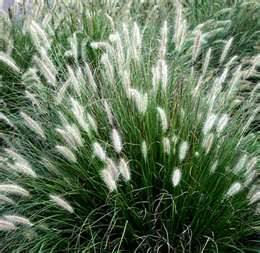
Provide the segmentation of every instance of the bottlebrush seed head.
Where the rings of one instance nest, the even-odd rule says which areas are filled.
[[[30,220],[24,217],[16,215],[4,215],[4,218],[8,221],[14,224],[18,224],[18,225],[20,224],[30,226],[30,227],[34,225],[30,222]]]
[[[0,120],[4,120],[6,123],[12,127],[14,127],[14,126],[10,119],[8,119],[8,117],[1,112],[0,113]]]
[[[130,88],[127,93],[128,93],[135,103],[137,109],[139,113],[143,114],[147,111],[148,101],[148,97],[147,93],[143,94],[141,94],[138,90]]]
[[[218,166],[218,160],[216,160],[213,164],[210,169],[210,173],[213,174],[216,170]]]
[[[217,120],[217,115],[215,114],[210,114],[207,118],[206,122],[204,124],[202,131],[204,135],[206,135],[210,132],[214,125],[216,120]]]
[[[237,182],[234,182],[230,187],[227,192],[226,195],[226,197],[231,197],[237,194],[242,188],[242,187],[241,183]]]
[[[175,188],[180,182],[182,174],[180,169],[179,168],[175,168],[172,174],[172,183]]]
[[[218,121],[216,129],[217,133],[219,134],[224,130],[227,125],[229,120],[229,116],[227,114],[223,114]]]
[[[168,128],[168,124],[167,117],[165,112],[162,108],[158,107],[157,106],[157,110],[159,114],[161,125],[163,134],[164,133],[166,132]]]
[[[117,189],[116,181],[114,179],[112,175],[110,170],[106,168],[101,171],[101,176],[103,180],[110,192],[116,191]]]
[[[50,198],[57,206],[62,207],[62,208],[70,213],[74,213],[74,211],[71,205],[64,199],[56,195],[51,195],[53,194],[49,195]]]
[[[147,152],[147,146],[146,141],[142,141],[141,146],[141,150],[143,157],[146,162],[147,159],[147,154],[148,150]]]
[[[11,222],[4,219],[0,219],[0,231],[11,231],[16,229],[16,226]]]
[[[169,155],[171,150],[171,147],[169,138],[165,137],[163,137],[163,142],[162,140],[163,144],[163,149],[165,154]]]
[[[18,185],[14,184],[0,184],[0,192],[8,194],[12,194],[20,196],[28,197],[30,195],[28,191]]]
[[[119,170],[122,176],[127,183],[131,178],[130,170],[127,162],[122,158],[121,157],[119,164]]]
[[[179,160],[182,161],[184,160],[187,154],[189,147],[189,145],[187,141],[184,141],[180,144],[179,149]]]
[[[214,140],[214,135],[215,134],[211,133],[209,134],[205,136],[204,136],[203,140],[202,145],[205,150],[206,154],[208,154],[212,147]]]
[[[38,135],[42,137],[44,139],[46,139],[45,134],[40,124],[34,120],[29,116],[26,113],[22,112],[20,114],[23,119],[24,119],[25,123],[27,126],[29,128]]]
[[[121,137],[116,129],[113,129],[112,132],[111,136],[114,148],[117,153],[120,153],[121,152],[123,147],[122,144]]]
[[[67,147],[66,146],[56,145],[56,147],[55,147],[58,152],[65,158],[69,161],[73,163],[76,163],[77,161],[77,159],[73,152]]]
[[[14,71],[19,73],[20,71],[19,67],[16,64],[11,57],[6,54],[2,52],[0,52],[0,61],[7,65],[8,66],[13,70],[14,70]]]
[[[94,118],[88,113],[87,115],[87,119],[90,127],[91,127],[97,134],[98,130],[97,124]]]
[[[0,194],[0,204],[2,205],[4,203],[14,204],[15,202],[10,198],[2,194]]]
[[[233,169],[233,172],[238,175],[238,173],[239,175],[244,168],[245,168],[248,157],[247,154],[245,154],[241,156]]]
[[[102,147],[98,142],[95,142],[93,145],[93,149],[94,155],[98,157],[100,160],[104,162],[105,160],[106,162],[106,153]]]
[[[226,58],[227,55],[229,51],[233,41],[233,38],[230,38],[227,42],[222,52],[220,59],[220,64],[222,64]]]

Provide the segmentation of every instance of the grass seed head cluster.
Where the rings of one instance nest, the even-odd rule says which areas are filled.
[[[259,57],[252,60],[252,64],[237,64],[230,52],[235,41],[233,37],[227,39],[217,61],[213,55],[214,47],[204,23],[191,29],[185,16],[185,9],[181,1],[175,0],[175,19],[160,22],[160,27],[154,25],[151,19],[137,21],[131,11],[149,5],[149,1],[135,1],[126,5],[111,1],[100,1],[100,7],[93,8],[91,1],[85,6],[81,0],[73,6],[87,22],[77,20],[75,13],[56,2],[47,16],[42,15],[47,11],[44,3],[37,5],[38,15],[30,14],[23,21],[22,30],[31,39],[35,52],[28,68],[20,67],[7,51],[0,52],[0,62],[25,85],[25,97],[29,101],[16,113],[0,113],[0,119],[11,128],[2,134],[4,143],[0,159],[1,170],[0,175],[0,230],[3,252],[17,251],[44,252],[144,252],[154,249],[163,252],[201,252],[206,249],[210,252],[228,252],[232,248],[246,248],[244,239],[259,233],[259,183],[257,177],[259,173],[259,134],[252,132],[252,125],[259,111],[257,85],[246,98],[241,97],[240,90],[259,64]],[[109,27],[101,37],[100,29],[104,18]],[[123,14],[118,14],[117,5],[126,8]],[[100,17],[101,6],[107,12],[105,17]],[[73,34],[66,30],[77,24]],[[61,31],[58,26],[63,27],[63,19],[67,26]],[[155,7],[164,4],[156,0]]]

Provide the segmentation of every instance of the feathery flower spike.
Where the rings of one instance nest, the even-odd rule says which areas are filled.
[[[18,185],[14,184],[0,184],[0,192],[2,192],[8,194],[13,194],[15,195],[28,197],[30,195],[28,191]]]
[[[106,168],[101,171],[101,176],[103,180],[110,192],[116,191],[117,189],[116,181],[114,179],[111,173],[111,171]]]
[[[104,162],[105,160],[106,162],[106,153],[102,147],[98,142],[95,142],[93,145],[93,149],[94,155],[98,157],[100,160]]]
[[[165,112],[162,108],[158,107],[157,106],[157,110],[159,114],[161,123],[162,131],[164,133],[166,132],[168,128],[168,124],[167,117]]]
[[[74,211],[72,207],[67,201],[60,197],[56,195],[49,195],[50,198],[57,206],[62,207],[62,208],[70,213],[74,213]]]
[[[121,174],[126,182],[130,180],[131,178],[130,170],[127,162],[122,158],[121,157],[119,164],[119,170]]]
[[[23,112],[20,113],[21,116],[24,120],[28,128],[29,128],[38,135],[42,137],[44,139],[46,139],[45,134],[40,124],[38,123],[25,113]]]
[[[4,215],[4,218],[8,221],[14,224],[18,224],[18,225],[20,224],[29,226],[33,226],[33,225],[30,221],[30,220],[24,217],[16,215]]]
[[[187,154],[189,147],[189,145],[187,141],[183,141],[180,145],[179,150],[179,160],[182,161],[184,160]]]
[[[220,59],[220,64],[222,64],[226,58],[227,55],[229,51],[233,41],[233,37],[229,39],[226,44],[222,52]]]
[[[3,219],[0,219],[0,231],[11,231],[16,229],[16,227],[13,223]]]
[[[217,115],[215,114],[210,114],[207,118],[205,123],[204,124],[202,131],[204,135],[206,135],[210,132],[214,125],[217,119]]]
[[[122,148],[122,143],[121,138],[117,130],[115,129],[113,129],[112,132],[111,137],[115,151],[118,153],[120,153],[121,152],[123,147]]]
[[[65,158],[69,161],[73,163],[76,163],[77,161],[76,157],[72,151],[67,147],[66,146],[56,145],[56,147],[55,147],[58,152]]]
[[[218,121],[216,129],[216,132],[219,134],[224,130],[229,120],[229,116],[227,114],[223,114]]]
[[[172,183],[175,188],[179,183],[180,183],[181,177],[182,174],[180,169],[179,168],[175,168],[172,174]]]
[[[165,152],[168,156],[170,153],[171,147],[169,138],[167,137],[163,137],[163,146],[164,154]]]
[[[14,71],[19,73],[20,71],[19,67],[16,64],[13,60],[12,58],[11,58],[6,54],[2,52],[0,52],[0,61],[4,63],[8,66],[13,70],[14,70]]]
[[[234,182],[230,187],[227,192],[226,195],[226,197],[231,197],[235,195],[240,191],[242,187],[241,183],[238,182]]]
[[[148,150],[147,152],[147,146],[146,141],[142,141],[141,146],[141,150],[143,157],[146,162],[147,159],[147,154]]]

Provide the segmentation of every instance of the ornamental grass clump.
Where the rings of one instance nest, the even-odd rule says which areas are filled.
[[[0,160],[0,202],[0,243],[2,252],[234,252],[257,252],[257,247],[260,222],[259,217],[259,183],[257,178],[259,151],[258,134],[252,132],[252,125],[258,112],[256,90],[253,90],[249,99],[239,99],[239,91],[250,69],[256,66],[231,65],[227,48],[231,46],[228,38],[214,75],[210,69],[212,48],[207,49],[207,39],[202,29],[188,30],[181,3],[177,1],[177,14],[175,24],[165,21],[161,23],[161,28],[153,32],[128,17],[127,23],[114,23],[115,29],[102,41],[92,41],[88,46],[96,60],[79,58],[75,40],[70,39],[69,60],[62,62],[61,66],[52,59],[59,44],[50,38],[52,26],[45,27],[35,19],[25,25],[37,51],[29,68],[18,74],[25,85],[29,106],[25,106],[16,114],[4,113],[0,119],[9,123],[11,130],[2,134],[5,146],[2,150]],[[16,72],[15,62],[7,57],[6,63]],[[194,63],[200,60],[202,68]],[[156,45],[150,48],[152,40]],[[149,28],[149,22],[144,25]]]

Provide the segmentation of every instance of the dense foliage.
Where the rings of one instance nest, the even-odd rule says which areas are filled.
[[[1,47],[0,58],[2,106],[0,114],[1,139],[0,174],[0,245],[2,252],[218,252],[259,252],[260,215],[259,196],[259,132],[257,125],[259,110],[259,89],[258,76],[259,56],[256,51],[258,31],[256,19],[237,13],[240,8],[260,9],[256,1],[246,4],[224,1],[228,10],[216,2],[216,11],[206,12],[201,5],[207,1],[115,1],[57,1],[51,5],[38,1],[29,12],[15,19],[2,14],[1,21],[7,32],[1,35]],[[243,38],[244,31],[238,32],[237,20],[254,20],[251,25],[245,21],[252,31],[251,38]],[[228,19],[224,19],[221,13],[229,13]]]

